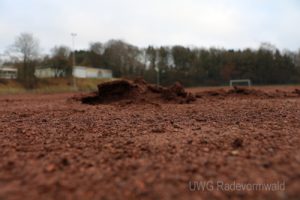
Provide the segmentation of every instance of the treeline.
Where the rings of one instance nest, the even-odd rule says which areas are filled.
[[[89,48],[86,50],[75,51],[76,65],[96,67],[112,69],[114,77],[125,77],[129,78],[138,77],[142,77],[148,81],[155,83],[158,79],[161,85],[167,85],[178,81],[182,82],[185,86],[212,85],[225,85],[232,79],[251,79],[254,84],[289,84],[300,83],[300,52],[295,52],[287,51],[281,52],[274,46],[265,42],[257,49],[232,50],[213,48],[208,49],[202,48],[179,46],[163,46],[159,47],[149,46],[146,48],[140,48],[120,40],[111,40],[105,43],[95,42],[90,44]],[[72,75],[73,53],[67,46],[59,46],[52,49],[51,54],[33,59],[33,56],[24,54],[23,59],[19,59],[19,65],[28,68],[28,64],[22,62],[25,58],[33,63],[37,66],[50,67],[58,71],[62,69],[66,71],[68,76]],[[31,38],[31,44],[35,40]]]
[[[208,49],[179,46],[165,47],[167,46],[157,47],[150,46],[146,48],[139,48],[119,40],[112,40],[106,43],[91,43],[89,50],[76,51],[76,63],[86,66],[100,67],[106,67],[113,70],[114,77],[133,77],[140,76],[151,82],[157,82],[157,72],[159,76],[160,83],[164,85],[179,81],[187,86],[206,85],[221,85],[228,84],[229,80],[234,79],[251,79],[254,84],[288,84],[300,82],[300,52],[296,53],[287,51],[283,53],[270,44],[264,43],[256,50],[249,49],[241,50],[229,50],[213,48]]]

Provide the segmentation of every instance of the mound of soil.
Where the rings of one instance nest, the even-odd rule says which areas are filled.
[[[222,97],[220,98],[227,97],[249,97],[268,98],[283,98],[287,97],[290,98],[295,97],[299,97],[300,95],[300,90],[298,89],[293,90],[295,91],[290,92],[278,90],[276,90],[272,92],[268,92],[260,90],[250,88],[246,87],[238,87],[236,86],[231,89],[227,90],[223,89],[211,90],[204,91],[196,93],[195,95],[197,98],[210,97]]]
[[[227,95],[227,91],[223,89],[218,89],[216,90],[210,90],[199,92],[198,92],[194,95],[198,98],[207,97],[222,97]]]
[[[133,81],[129,80],[119,80],[108,82],[103,83],[98,85],[98,93],[93,93],[87,96],[83,96],[79,98],[82,103],[89,104],[99,104],[104,103],[104,104],[116,102],[124,102],[128,103],[139,102],[147,102],[151,103],[164,102],[189,103],[197,99],[190,93],[186,92],[183,86],[178,82],[173,85],[169,87],[164,87],[150,84],[146,83],[143,79],[137,79]]]
[[[235,87],[232,88],[234,89],[230,89],[227,93],[227,95],[249,95],[262,97],[267,96],[267,93],[259,90],[243,87],[239,87],[235,86]]]
[[[300,89],[296,89],[292,92],[295,94],[299,95],[300,97]]]
[[[233,87],[232,89],[226,90],[224,89],[210,90],[196,93],[196,97],[200,98],[203,97],[221,97],[238,96],[250,96],[248,95],[255,96],[264,96],[265,94],[264,92],[257,90],[251,89],[244,87]]]

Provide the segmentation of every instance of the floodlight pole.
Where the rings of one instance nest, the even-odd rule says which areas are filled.
[[[77,88],[75,74],[75,68],[76,64],[75,53],[75,37],[78,35],[75,33],[71,33],[72,41],[72,45],[73,53],[72,57],[73,61],[72,73],[73,79],[73,84],[74,90],[77,90]]]
[[[157,80],[155,81],[157,81],[157,85],[160,85],[160,71],[158,67],[155,67],[155,71],[157,72],[157,77],[156,75]]]
[[[158,69],[157,76],[157,85],[160,85],[160,73]]]

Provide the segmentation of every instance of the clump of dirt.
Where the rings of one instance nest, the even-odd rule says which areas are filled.
[[[227,95],[246,95],[259,96],[264,97],[262,96],[267,96],[267,93],[264,92],[259,90],[243,87],[240,87],[234,86],[232,90],[231,88],[227,93]]]
[[[85,96],[78,98],[83,102],[81,103],[90,104],[96,104],[102,102],[108,102],[115,101],[121,99],[127,99],[131,97],[129,96],[134,96],[136,92],[137,86],[125,80],[115,80],[117,81],[107,82],[98,85],[98,92]]]
[[[243,147],[243,140],[241,138],[237,138],[231,143],[233,144],[231,144],[233,148],[239,148]]]
[[[268,98],[286,98],[299,97],[300,95],[300,90],[298,89],[293,90],[295,91],[290,92],[286,91],[276,90],[272,92],[268,92],[260,90],[250,88],[246,87],[238,87],[236,86],[231,89],[226,90],[224,89],[211,90],[199,92],[194,95],[198,98],[209,97],[217,97],[221,98],[228,97],[249,97]]]
[[[159,102],[189,103],[196,100],[195,96],[190,93],[185,91],[184,87],[178,82],[173,85],[169,87],[165,87],[149,84],[142,79],[137,79],[133,81],[129,80],[119,80],[108,82],[103,83],[98,85],[98,92],[85,96],[76,99],[80,99],[82,103],[89,104],[99,104],[104,103],[104,104],[117,102],[124,101],[131,103],[144,102],[154,103]]]
[[[129,98],[132,96],[137,96],[139,91],[139,89],[138,85],[125,80],[115,80],[117,81],[107,82],[103,83],[98,85],[98,100],[105,101],[113,101],[118,100],[122,98]]]
[[[239,94],[248,95],[254,92],[254,90],[250,90],[250,89],[244,87],[240,87],[234,86],[235,87],[227,92],[230,93]]]
[[[208,97],[220,97],[225,96],[227,95],[227,91],[226,91],[223,89],[218,89],[216,90],[209,90],[201,92],[196,93],[195,95],[197,98]]]
[[[205,97],[221,97],[240,96],[265,96],[266,94],[266,93],[261,91],[244,87],[233,87],[232,89],[226,90],[224,89],[210,90],[196,93],[196,97],[200,98]]]
[[[176,82],[175,84],[168,88],[163,88],[161,92],[162,98],[166,99],[167,100],[172,100],[178,98],[176,97],[180,97],[184,98],[188,97],[188,94],[190,94],[186,92],[183,87],[180,83]]]
[[[295,94],[299,95],[300,97],[300,89],[296,89],[292,92]]]

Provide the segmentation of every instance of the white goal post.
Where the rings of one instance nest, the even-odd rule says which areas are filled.
[[[235,80],[230,80],[230,87],[234,86],[234,84],[239,83],[247,83],[249,88],[250,87],[252,86],[252,83],[250,79],[237,79]]]

